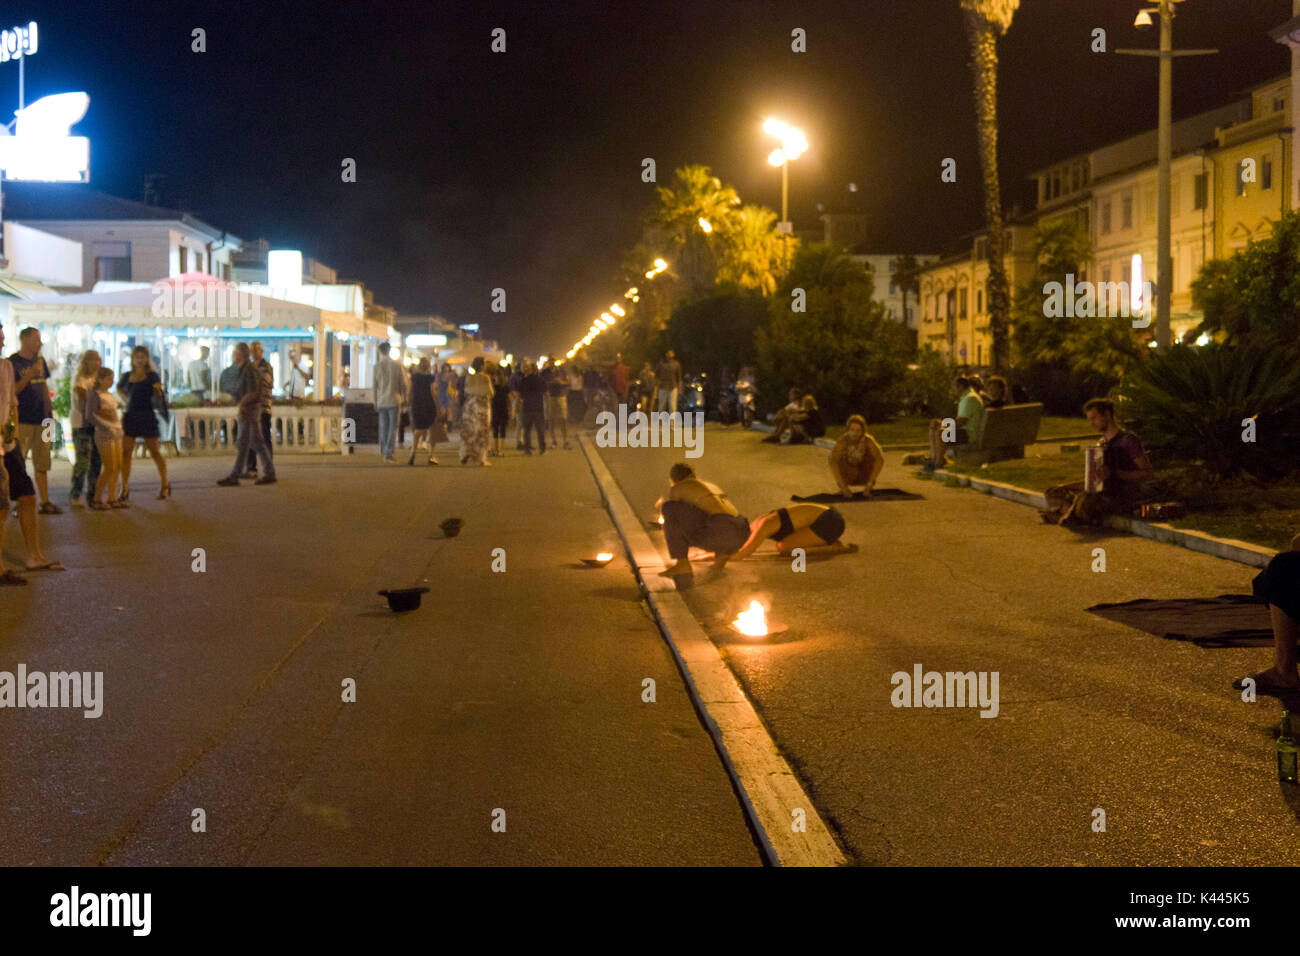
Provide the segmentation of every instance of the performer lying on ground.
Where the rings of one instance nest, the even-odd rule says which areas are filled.
[[[1300,677],[1297,673],[1297,641],[1300,636],[1300,533],[1291,541],[1291,550],[1281,552],[1272,559],[1266,569],[1253,579],[1254,595],[1268,603],[1274,635],[1275,664],[1272,668],[1251,676],[1257,692],[1275,696],[1300,692]],[[1246,677],[1233,682],[1234,689],[1244,690]]]
[[[667,496],[655,502],[662,516],[665,538],[674,564],[661,572],[661,576],[672,577],[692,574],[694,570],[688,558],[690,547],[694,546],[714,553],[714,568],[721,569],[729,557],[743,545],[750,531],[749,523],[716,485],[700,480],[688,464],[680,462],[670,468],[671,487]]]
[[[749,538],[734,556],[738,559],[746,557],[755,552],[768,539],[773,540],[781,554],[788,555],[796,548],[802,548],[807,553],[852,553],[858,550],[857,546],[839,541],[846,525],[842,516],[835,508],[804,502],[763,515],[751,524]]]

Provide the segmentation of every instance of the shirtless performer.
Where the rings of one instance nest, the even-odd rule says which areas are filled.
[[[844,519],[836,509],[816,504],[804,503],[780,509],[762,516],[753,522],[748,539],[733,557],[740,560],[753,553],[768,539],[775,541],[779,554],[788,555],[796,548],[802,548],[807,553],[855,553],[858,549],[857,545],[844,543],[839,539],[845,528]]]
[[[670,554],[675,563],[660,574],[666,578],[693,574],[693,568],[688,558],[690,547],[695,546],[714,553],[714,568],[720,570],[732,554],[743,545],[750,532],[749,524],[717,486],[699,479],[688,464],[682,462],[673,465],[669,473],[671,488],[666,498],[660,498],[655,504],[662,514],[664,531]]]

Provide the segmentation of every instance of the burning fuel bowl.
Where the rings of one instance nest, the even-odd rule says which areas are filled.
[[[788,630],[788,625],[768,620],[764,607],[755,599],[750,604],[748,609],[739,613],[735,619],[729,624],[729,628],[736,634],[752,640],[760,640],[782,634]]]
[[[386,598],[390,609],[395,612],[405,612],[420,608],[422,594],[429,592],[429,588],[421,586],[409,588],[380,590],[378,593]]]
[[[647,520],[646,524],[649,529],[655,531],[664,531],[663,516],[658,514],[654,519]]]
[[[445,537],[454,537],[459,534],[464,524],[463,519],[457,518],[448,518],[441,523],[439,527],[444,533]]]
[[[612,553],[603,552],[593,557],[583,558],[582,562],[589,567],[595,567],[602,568],[608,565],[612,561],[614,556]]]

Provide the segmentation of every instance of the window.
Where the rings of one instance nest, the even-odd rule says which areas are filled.
[[[977,360],[976,365],[983,365],[982,344],[977,344],[976,354]]]
[[[1101,267],[1101,281],[1104,283],[1109,283],[1111,276],[1111,268],[1109,262]]]
[[[187,264],[187,255],[188,251],[186,247],[180,246],[178,250],[179,271],[182,275],[188,271]]]
[[[976,297],[976,313],[981,315],[984,311],[984,294],[983,289],[978,289]]]
[[[1285,108],[1285,98],[1279,95],[1274,97],[1273,102],[1273,108],[1274,112],[1282,112]]]
[[[1122,268],[1122,282],[1127,285],[1131,285],[1131,261],[1126,261]]]
[[[1102,204],[1101,223],[1101,232],[1103,235],[1111,233],[1111,205],[1109,201]]]
[[[1272,182],[1272,162],[1270,156],[1264,156],[1261,161],[1260,181],[1262,190],[1270,190]]]
[[[98,242],[93,245],[92,254],[94,258],[94,281],[131,281],[131,256],[130,243],[120,242]]]
[[[1121,206],[1121,229],[1132,229],[1133,219],[1133,198],[1131,193],[1127,193],[1122,197]]]
[[[1239,197],[1245,195],[1245,187],[1244,174],[1245,170],[1243,162],[1238,162],[1235,168],[1234,185],[1235,191],[1235,195]]]
[[[959,317],[963,319],[967,317],[968,290],[962,288],[959,293],[959,302],[958,311]]]
[[[204,256],[202,252],[195,252],[195,271],[202,273],[204,270]]]
[[[1143,194],[1144,216],[1144,222],[1151,223],[1155,221],[1157,209],[1157,199],[1156,190],[1153,186],[1145,189]]]
[[[1202,173],[1195,176],[1194,185],[1194,210],[1201,210],[1205,209],[1207,205],[1208,188],[1207,179],[1207,174]]]

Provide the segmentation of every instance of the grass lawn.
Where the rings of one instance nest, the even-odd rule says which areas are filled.
[[[868,430],[882,446],[913,445],[924,445],[928,439],[928,418],[917,417],[913,418],[897,418],[884,422],[869,424]],[[1039,432],[1039,441],[1051,440],[1057,437],[1090,434],[1092,430],[1084,418],[1044,416],[1041,422]],[[827,428],[827,437],[835,440],[845,431],[843,425],[834,425]]]
[[[1300,483],[1284,481],[1263,485],[1244,479],[1226,481],[1213,488],[1205,488],[1188,480],[1186,469],[1170,468],[1157,470],[1156,483],[1167,490],[1162,497],[1183,502],[1188,508],[1188,516],[1169,522],[1175,527],[1199,531],[1220,537],[1235,539],[1278,550],[1286,549],[1292,537],[1300,531]],[[953,464],[949,470],[1041,492],[1054,485],[1083,480],[1083,452],[1076,452],[994,463],[984,466]]]

